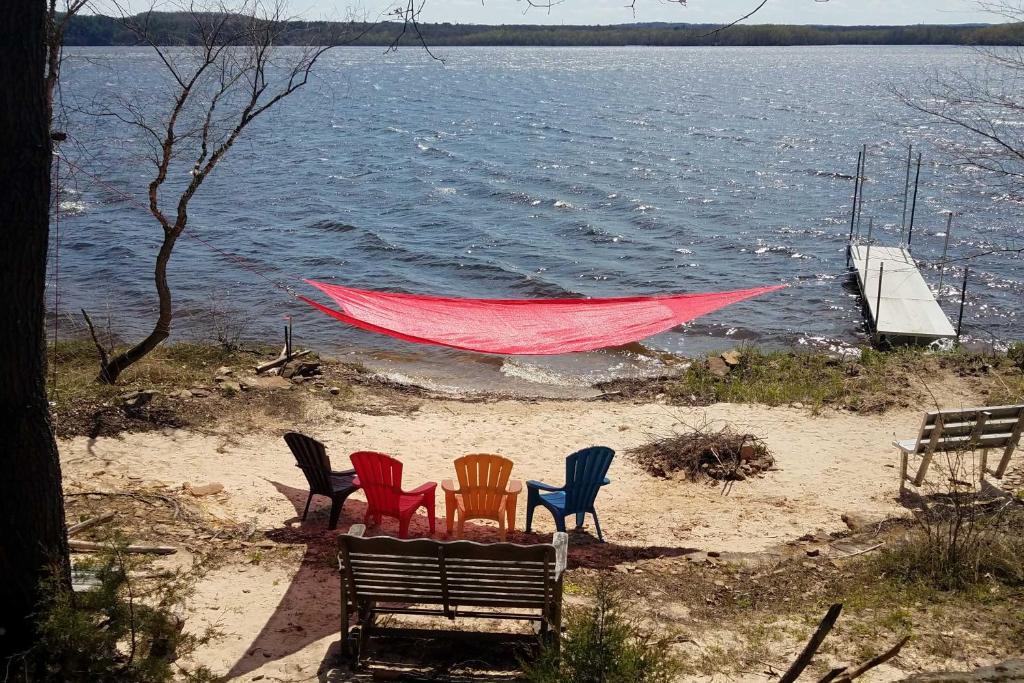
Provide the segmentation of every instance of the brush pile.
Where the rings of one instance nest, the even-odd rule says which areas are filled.
[[[774,458],[764,442],[752,435],[739,433],[727,426],[716,429],[707,424],[684,433],[677,433],[656,439],[627,453],[651,475],[664,478],[675,478],[680,475],[692,481],[741,481],[754,476],[761,476],[776,465]]]

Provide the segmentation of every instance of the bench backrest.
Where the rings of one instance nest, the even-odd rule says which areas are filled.
[[[928,412],[917,437],[916,452],[923,453],[981,449],[1004,449],[1011,452],[1020,440],[1024,422],[1024,405],[1012,405]]]
[[[565,564],[566,535],[558,534],[554,544],[522,545],[507,543],[482,544],[470,541],[441,542],[427,539],[402,540],[389,537],[362,538],[363,525],[355,525],[349,534],[339,535],[339,564],[349,600],[354,603],[366,600],[378,602],[399,602],[442,606],[444,613],[451,616],[452,610],[461,606],[550,610],[554,601],[561,599],[558,587]]]

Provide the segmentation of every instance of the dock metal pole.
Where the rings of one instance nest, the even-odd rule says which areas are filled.
[[[861,164],[862,160],[862,154],[859,150],[855,175],[855,181],[851,214],[850,234],[848,238],[852,241],[854,230],[856,216],[857,200],[859,195],[860,177]]]
[[[944,242],[944,246],[940,270],[940,277],[937,295],[940,299],[942,294],[942,289],[946,267],[946,262],[950,237],[952,219],[954,214],[951,210],[948,216]]]
[[[864,187],[866,179],[866,163],[867,153],[866,149],[867,145],[863,145],[862,153],[861,170],[859,176],[860,181],[859,186],[859,196],[857,210],[857,218],[856,222],[857,228],[857,236],[860,237],[860,227],[863,204],[864,191]]]
[[[907,213],[909,194],[909,188],[912,159],[912,152],[913,144],[908,144],[908,154],[906,166],[905,183],[902,212],[901,231],[901,240],[905,237]]]
[[[907,249],[909,253],[911,248],[912,234],[914,223],[918,193],[922,156],[920,152],[919,152],[917,160],[917,165],[914,186],[913,200],[912,202],[909,226],[907,236]]]
[[[875,318],[875,329],[876,343],[880,342],[881,338],[879,330],[880,318],[880,304],[882,296],[882,283],[884,272],[884,261],[880,263],[877,295],[876,299]]]
[[[956,334],[956,341],[959,346],[960,343],[962,324],[968,279],[969,271],[969,267],[965,267],[961,293],[961,299]]]
[[[869,224],[867,236],[867,247],[865,255],[864,276],[864,286],[866,289],[869,270],[871,248],[872,246],[873,218],[872,216],[869,220]]]

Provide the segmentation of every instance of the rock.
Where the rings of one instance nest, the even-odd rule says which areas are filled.
[[[792,403],[792,407],[796,409],[802,409],[805,407],[803,403],[799,402]]]
[[[200,398],[207,398],[212,395],[211,391],[205,388],[199,387],[193,387],[190,391],[193,397]]]
[[[731,350],[722,353],[720,357],[730,368],[739,365],[742,357],[739,351]]]
[[[179,399],[188,399],[193,398],[194,395],[193,392],[187,389],[184,389],[169,395],[172,397]]]
[[[731,368],[720,356],[716,356],[708,358],[707,365],[708,370],[713,374],[719,377],[723,377],[727,375]]]
[[[740,452],[740,459],[743,461],[752,461],[755,455],[755,450],[753,444],[746,444],[741,447]]]
[[[212,495],[219,493],[224,490],[223,484],[216,482],[198,486],[194,486],[190,483],[186,482],[184,485],[184,490],[192,495],[196,497],[200,497]]]
[[[262,377],[257,377],[246,380],[246,384],[253,388],[267,390],[291,389],[294,385],[283,377],[277,376],[266,376]]]
[[[342,392],[341,391],[340,387],[334,386],[333,386],[329,388],[329,393],[333,395],[338,395]]]
[[[230,395],[239,393],[242,391],[242,387],[237,381],[226,380],[220,383],[220,388],[223,393]]]
[[[721,553],[717,551],[707,551],[707,556],[712,558],[716,558],[720,557]]]
[[[860,513],[852,512],[848,512],[841,515],[841,519],[851,531],[856,532],[864,531],[877,525],[884,520],[873,520]]]
[[[820,549],[816,548],[812,549],[807,549],[805,554],[809,557],[818,557],[820,554]]]
[[[232,368],[225,366],[221,366],[216,370],[215,375],[222,377],[228,377],[233,376],[234,372]]]
[[[149,390],[143,390],[125,393],[120,397],[126,409],[137,410],[151,402],[154,397],[160,393],[155,390],[147,389]]]

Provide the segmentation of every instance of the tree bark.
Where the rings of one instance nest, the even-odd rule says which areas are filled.
[[[114,385],[122,372],[154,349],[170,335],[172,316],[172,304],[171,293],[167,279],[167,267],[180,230],[176,229],[165,230],[165,236],[157,257],[154,272],[154,278],[159,301],[158,316],[155,326],[148,336],[125,352],[115,355],[107,363],[101,363],[101,369],[96,381]]]
[[[0,42],[0,165],[0,225],[4,239],[0,252],[0,444],[0,663],[5,664],[8,656],[25,650],[33,641],[32,615],[39,598],[40,579],[55,564],[69,582],[68,559],[60,467],[45,387],[46,374],[44,296],[51,183],[51,147],[45,79],[47,33],[46,3],[41,0],[6,0],[0,7],[5,36]]]

